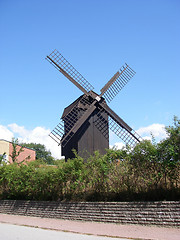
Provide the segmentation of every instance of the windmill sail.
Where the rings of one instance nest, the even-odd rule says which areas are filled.
[[[104,104],[100,104],[102,108],[101,111],[101,112],[105,111],[108,115],[109,127],[112,132],[113,132],[127,144],[132,147],[136,145],[136,144],[142,140],[140,136],[126,123],[112,110],[107,106],[109,105]]]
[[[56,68],[65,76],[72,82],[83,92],[86,94],[90,91],[94,89],[94,87],[78,72],[63,56],[56,50],[54,50],[46,59]]]
[[[141,141],[141,137],[132,129],[131,131],[127,131],[127,129],[122,127],[118,122],[109,115],[109,127],[112,132],[113,132],[120,138],[128,145],[132,147],[133,147],[138,143]]]
[[[90,116],[94,111],[96,109],[95,102],[91,104],[87,109],[81,116],[78,120],[79,121],[76,121],[74,125],[61,140],[61,143],[64,147],[67,144],[74,135],[80,128]]]
[[[74,134],[79,128],[82,124],[76,124],[86,112],[89,108],[92,103],[93,100],[89,100],[89,97],[86,95],[84,95],[80,97],[73,103],[67,108],[65,109],[60,122],[54,129],[50,134],[50,137],[55,140],[58,144],[63,144],[61,145],[65,146],[73,136]],[[83,121],[79,121],[82,123],[83,123]],[[76,129],[75,127],[76,125]]]
[[[52,139],[58,143],[59,146],[61,144],[61,140],[64,134],[64,122],[61,120],[60,122],[49,135]]]
[[[131,69],[129,65],[125,64],[109,81],[101,90],[101,95],[99,96],[103,96],[106,100],[108,102],[110,102],[119,92],[128,82],[135,74],[135,71],[132,69]]]

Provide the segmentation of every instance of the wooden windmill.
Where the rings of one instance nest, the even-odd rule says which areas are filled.
[[[71,149],[75,149],[80,156],[87,157],[87,154],[92,154],[95,150],[99,150],[103,154],[105,153],[105,149],[109,147],[109,129],[124,141],[127,145],[133,146],[141,140],[141,137],[126,123],[107,105],[118,93],[134,75],[136,73],[126,64],[115,74],[101,90],[101,94],[98,94],[93,91],[93,87],[70,63],[55,49],[46,59],[66,77],[84,93],[71,104],[65,108],[59,124],[55,128],[49,135],[62,147],[62,155],[64,155],[66,159],[75,157]]]

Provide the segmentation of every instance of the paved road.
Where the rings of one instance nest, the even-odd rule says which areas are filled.
[[[52,230],[48,230],[37,228],[21,226],[13,225],[4,223],[0,223],[0,239],[3,240],[62,240],[111,240],[124,240],[126,239],[118,238],[104,237],[98,236],[86,235],[74,233],[64,232]]]
[[[87,235],[102,236],[107,236],[112,237],[104,239],[111,239],[113,237],[117,239],[125,239],[162,240],[180,240],[180,228],[172,228],[152,226],[133,225],[127,224],[100,223],[94,222],[73,221],[60,219],[46,218],[35,217],[23,216],[4,214],[0,214],[0,223],[14,225],[23,226],[27,226],[32,227],[36,229],[41,229],[54,230],[56,232],[66,232],[79,234],[81,235],[75,235],[81,240],[80,236],[82,235],[89,236]],[[17,235],[13,235],[13,238],[9,238],[2,239],[1,230],[0,228],[0,240],[14,240]],[[35,240],[42,240],[32,236],[30,239]],[[12,231],[6,230],[5,234]],[[26,231],[24,231],[20,236],[24,235]],[[28,238],[23,238],[23,240],[29,240]],[[4,229],[7,226],[3,225]],[[46,238],[42,239],[44,240],[48,239]],[[61,237],[57,239],[62,239]],[[22,240],[20,237],[19,240]],[[53,238],[49,238],[50,240]]]

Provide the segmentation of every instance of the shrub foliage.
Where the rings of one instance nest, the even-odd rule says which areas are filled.
[[[145,140],[140,143],[133,149],[126,147],[120,150],[113,149],[109,149],[105,155],[100,155],[98,151],[85,162],[77,153],[74,159],[70,159],[66,162],[63,160],[56,161],[56,165],[52,166],[47,165],[44,161],[38,160],[25,164],[18,164],[15,162],[12,164],[6,164],[2,162],[0,168],[0,199],[47,200],[72,201],[130,201],[141,200],[145,201],[158,200],[180,200],[180,122],[175,116],[173,126],[166,127],[167,137],[166,139],[157,144],[151,141]]]

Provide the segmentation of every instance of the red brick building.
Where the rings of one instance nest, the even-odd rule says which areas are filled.
[[[12,143],[5,140],[0,140],[0,155],[6,154],[4,156],[4,160],[9,163],[12,163],[12,158],[9,156],[12,155],[13,149],[13,145]],[[17,163],[19,163],[25,160],[26,162],[33,161],[36,159],[36,151],[32,149],[24,147],[23,147],[21,152],[20,153],[18,157],[17,155]],[[22,146],[18,145],[16,147],[16,152],[18,153]]]

